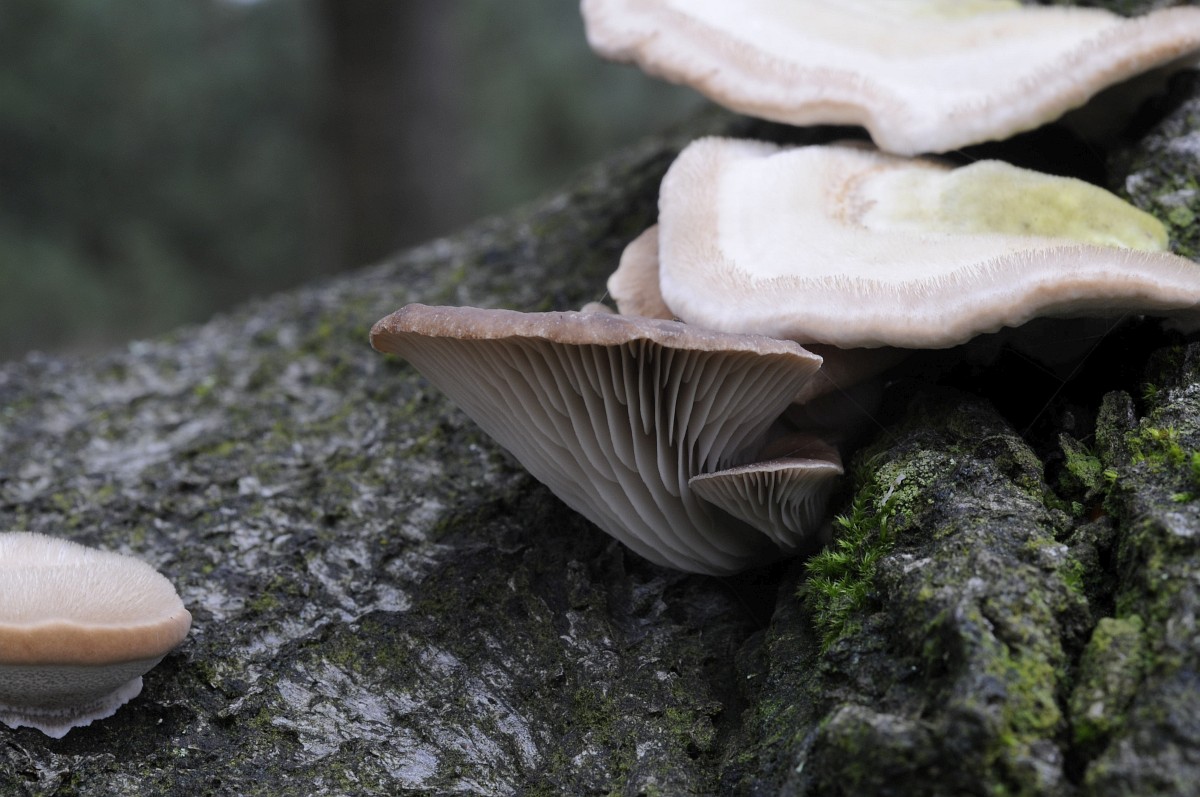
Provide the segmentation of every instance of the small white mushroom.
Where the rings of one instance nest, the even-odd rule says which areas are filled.
[[[702,330],[675,322],[604,314],[540,313],[410,305],[375,324],[370,337],[374,348],[406,358],[569,506],[649,560],[685,571],[716,574],[730,573],[775,557],[779,552],[766,535],[699,500],[688,486],[693,476],[746,464],[760,448],[770,427],[820,365],[820,359],[791,342]]]
[[[715,472],[696,475],[688,483],[698,496],[768,534],[783,551],[794,552],[803,547],[814,551],[822,541],[816,531],[824,526],[827,499],[836,479],[843,474],[843,466],[837,450],[818,438],[809,435],[797,434],[789,437],[783,451],[776,458]]]
[[[185,638],[192,620],[171,583],[145,562],[126,556],[85,547],[72,542],[37,534],[12,532],[0,534],[0,720],[10,727],[31,726],[59,739],[72,729],[109,716],[141,692],[142,676]]]
[[[1200,8],[1170,8],[1129,20],[1099,9],[1030,7],[1008,0],[606,0],[582,0],[590,46],[604,57],[637,63],[648,73],[690,85],[730,109],[794,125],[851,124],[864,125],[880,148],[897,153],[944,152],[982,141],[1002,139],[1056,119],[1107,87],[1172,62],[1194,60],[1200,48]]]
[[[932,160],[900,158],[850,144],[786,149],[760,142],[702,138],[685,149],[664,177],[660,195],[659,237],[660,281],[664,301],[683,321],[708,328],[849,347],[943,348],[1041,316],[1082,317],[1124,312],[1170,315],[1185,326],[1195,322],[1200,306],[1200,265],[1166,252],[1167,233],[1156,219],[1098,188],[1078,180],[1049,176],[988,160],[956,169]]]
[[[674,314],[663,300],[659,284],[658,227],[654,225],[647,229],[626,246],[620,257],[617,269],[607,281],[607,290],[616,303],[619,312],[624,315],[673,320]]]

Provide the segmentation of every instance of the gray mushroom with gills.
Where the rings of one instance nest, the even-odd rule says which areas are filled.
[[[650,561],[689,572],[726,574],[761,564],[817,538],[817,529],[775,523],[782,512],[740,512],[738,518],[695,494],[692,478],[751,464],[768,441],[773,425],[822,362],[794,342],[705,330],[676,322],[599,313],[530,313],[462,307],[410,305],[379,321],[370,334],[373,347],[405,358],[570,507]],[[815,471],[809,479],[790,479],[788,488],[777,492],[789,518],[819,516],[842,464],[828,448],[805,463],[789,463],[793,470],[811,465]]]

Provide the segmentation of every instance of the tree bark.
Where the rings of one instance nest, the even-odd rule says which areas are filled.
[[[886,393],[880,431],[858,459],[838,509],[859,532],[845,547],[856,601],[817,591],[800,561],[724,579],[685,575],[646,564],[566,509],[409,367],[369,350],[365,337],[372,322],[409,301],[566,310],[599,298],[623,246],[654,220],[658,181],[685,138],[653,141],[610,160],[543,204],[402,254],[373,269],[251,305],[212,323],[82,361],[35,357],[0,367],[0,528],[51,533],[145,558],[175,582],[196,620],[187,642],[147,676],[143,694],[112,717],[54,741],[33,730],[0,728],[0,790],[7,794],[394,794],[399,792],[500,794],[1192,794],[1200,773],[1196,573],[1200,572],[1200,351],[1140,325],[1110,336],[1119,357],[1030,406],[999,411],[981,393],[1017,382],[1012,372],[917,362]],[[771,138],[798,133],[718,115],[686,132]],[[1155,175],[1149,160],[1131,157],[1147,197],[1177,175]],[[1149,126],[1134,149],[1161,146],[1171,119]]]

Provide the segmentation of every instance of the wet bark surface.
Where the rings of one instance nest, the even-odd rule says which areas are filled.
[[[411,251],[366,271],[250,305],[224,318],[85,360],[34,356],[0,367],[0,529],[44,532],[140,557],[176,582],[195,619],[189,639],[146,678],[144,693],[111,718],[53,740],[32,729],[0,729],[0,792],[7,794],[914,794],[1191,794],[1200,778],[1197,600],[1200,512],[1200,349],[1146,321],[1106,332],[1082,366],[1051,375],[997,338],[979,351],[917,357],[892,378],[836,503],[835,553],[819,572],[799,560],[725,579],[680,574],[642,562],[558,502],[405,363],[372,352],[365,339],[372,322],[409,301],[567,310],[600,298],[622,247],[654,219],[658,181],[680,145],[705,130],[773,138],[831,137],[716,116],[616,157],[543,202]],[[1140,118],[1137,134],[1087,163],[1151,212],[1200,204],[1177,184],[1200,173],[1195,157],[1156,174],[1154,151],[1179,151],[1196,127],[1177,121],[1196,91],[1194,76],[1176,84],[1182,99]],[[1050,130],[1007,145],[1014,161],[1075,145],[1068,134]]]

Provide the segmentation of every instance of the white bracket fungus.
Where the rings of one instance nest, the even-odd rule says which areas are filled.
[[[879,372],[900,359],[896,348],[941,348],[1043,315],[1076,316],[1105,311],[1170,312],[1193,323],[1200,315],[1200,268],[1168,253],[1161,223],[1096,187],[987,161],[956,170],[935,161],[905,159],[850,145],[785,150],[765,143],[708,139],[686,147],[662,181],[659,224],[630,243],[608,285],[622,315],[591,304],[584,313],[523,314],[500,310],[408,306],[375,324],[372,345],[407,359],[567,504],[650,561],[692,572],[727,574],[818,540],[828,489],[843,470],[837,450],[815,438],[802,439],[799,450],[774,458],[763,446],[771,426],[796,399],[806,401]],[[1145,71],[1195,58],[1200,49],[1200,9],[1169,9],[1131,21],[1096,10],[1033,8],[999,0],[581,0],[590,43],[598,52],[694,87],[736,110],[792,124],[861,123],[882,147],[901,153],[943,151],[1037,127],[1082,104],[1105,87]],[[830,359],[825,380],[811,379],[822,360],[796,343],[817,344]]]
[[[851,144],[784,149],[768,143],[705,138],[688,146],[670,168],[661,186],[659,226],[660,287],[666,304],[680,319],[703,327],[843,347],[943,348],[1041,316],[1086,317],[1114,311],[1170,315],[1178,322],[1194,325],[1200,306],[1200,265],[1166,252],[1167,236],[1159,221],[1105,191],[1078,180],[1049,176],[990,160],[955,169],[933,160],[901,158]]]
[[[1200,8],[1170,8],[1129,20],[1100,9],[1028,7],[1011,0],[604,0],[583,0],[582,8],[591,47],[606,58],[636,63],[648,73],[689,85],[733,110],[794,125],[853,124],[865,126],[879,147],[898,154],[948,151],[983,141],[999,140],[1057,119],[1107,87],[1161,66],[1195,59],[1200,49]]]
[[[775,557],[780,539],[790,548],[809,531],[796,525],[757,530],[695,497],[689,484],[694,477],[746,464],[760,451],[770,427],[820,365],[820,359],[791,342],[713,332],[675,322],[597,313],[518,313],[513,311],[410,305],[377,323],[370,336],[376,350],[402,355],[567,504],[650,561],[687,571],[714,574],[730,573]],[[791,486],[779,492],[788,507],[773,514],[801,518],[805,499]],[[816,492],[828,492],[830,479],[809,479]],[[774,522],[771,511],[745,520]]]
[[[67,541],[33,533],[0,533],[0,721],[11,727],[30,726],[59,739],[71,729],[107,717],[141,692],[142,676],[185,638],[192,620],[171,583],[149,565],[131,557],[89,548]]]

